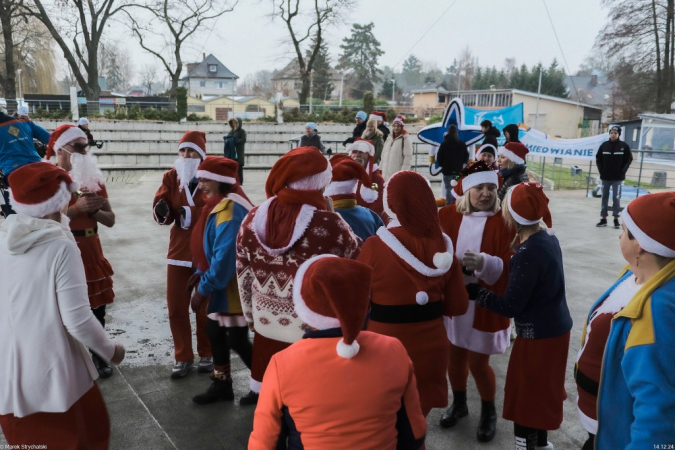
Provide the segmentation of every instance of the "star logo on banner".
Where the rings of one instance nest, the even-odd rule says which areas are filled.
[[[454,124],[457,128],[459,133],[459,139],[466,143],[467,146],[471,145],[484,138],[479,125],[467,125],[465,122],[465,115],[464,106],[460,98],[452,99],[444,112],[443,121],[425,127],[418,132],[418,137],[422,142],[436,146],[440,146],[443,141],[445,133],[448,131],[449,126]]]

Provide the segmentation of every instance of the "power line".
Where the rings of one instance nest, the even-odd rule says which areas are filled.
[[[542,0],[544,5],[553,31],[567,71],[567,72],[576,94],[578,102],[581,100],[572,75],[559,39],[554,25],[549,11],[546,2],[546,0]]]
[[[431,30],[443,17],[457,2],[459,0],[455,0],[436,20],[425,32],[415,43],[401,59],[397,64],[392,67],[392,72],[411,52],[416,46]]]

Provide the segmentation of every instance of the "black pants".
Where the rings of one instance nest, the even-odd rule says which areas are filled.
[[[241,164],[239,164],[238,170],[239,184],[242,185],[243,185],[244,179],[243,175],[244,171],[244,166]]]
[[[101,325],[105,328],[106,305],[102,305],[97,308],[92,308],[92,311],[97,320],[101,323]]]
[[[207,319],[206,331],[211,344],[214,366],[224,366],[230,364],[230,349],[234,351],[239,355],[246,366],[250,369],[252,358],[252,346],[248,338],[248,327],[221,327],[218,321]]]
[[[516,443],[516,450],[534,450],[538,446],[547,446],[547,431],[527,427],[514,423],[514,431]]]
[[[592,450],[594,449],[595,441],[595,435],[590,433],[587,434],[589,434],[589,438],[588,439],[584,444],[582,448],[582,450]]]

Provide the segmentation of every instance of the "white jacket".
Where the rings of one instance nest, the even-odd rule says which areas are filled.
[[[412,138],[409,134],[403,133],[394,139],[393,132],[388,137],[383,147],[380,167],[385,181],[388,181],[391,176],[395,173],[402,170],[411,170],[413,162],[413,153]]]
[[[38,412],[65,412],[93,386],[93,381],[98,375],[86,348],[90,348],[108,361],[114,355],[114,346],[90,309],[83,263],[77,246],[68,227],[51,220],[37,219],[22,215],[12,215],[4,221],[0,219],[0,346],[0,414],[12,414],[19,418]]]

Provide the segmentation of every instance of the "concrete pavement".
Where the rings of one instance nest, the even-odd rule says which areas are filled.
[[[107,328],[112,337],[127,346],[127,358],[110,379],[99,381],[109,409],[112,428],[111,449],[244,449],[252,426],[253,408],[239,406],[238,401],[197,407],[190,399],[209,386],[208,375],[197,374],[195,369],[184,379],[172,381],[169,377],[173,356],[165,299],[166,255],[169,227],[161,227],[152,220],[150,209],[154,193],[161,181],[161,173],[150,173],[109,183],[108,190],[117,221],[114,228],[100,230],[104,251],[115,271],[116,301],[108,310]],[[569,396],[565,404],[565,418],[561,429],[548,434],[556,449],[579,449],[587,436],[578,419],[575,406],[576,390],[572,375],[573,363],[577,352],[584,319],[592,302],[612,283],[625,263],[620,252],[618,238],[620,231],[610,228],[595,228],[599,213],[600,199],[584,198],[584,191],[559,191],[550,193],[554,227],[563,249],[568,302],[575,322],[570,347],[566,388]],[[470,415],[451,430],[442,430],[437,426],[442,410],[433,410],[429,417],[427,449],[513,448],[512,423],[499,419],[496,439],[489,444],[479,444],[475,438],[481,403],[474,384],[470,377],[468,395]],[[490,358],[497,377],[497,409],[501,413],[505,376],[510,350],[505,354]],[[265,173],[246,173],[245,190],[255,205],[263,201]],[[233,354],[236,399],[248,392],[248,371],[238,358]]]

